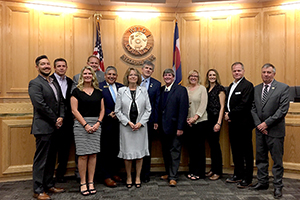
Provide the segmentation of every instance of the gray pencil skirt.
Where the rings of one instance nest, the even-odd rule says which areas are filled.
[[[76,154],[80,156],[83,155],[88,155],[98,153],[100,152],[100,145],[101,129],[101,125],[99,128],[96,132],[92,133],[88,133],[82,125],[76,120],[75,119],[74,128],[74,134],[76,150]],[[84,117],[85,121],[91,126],[92,126],[97,122],[98,118],[99,117]]]

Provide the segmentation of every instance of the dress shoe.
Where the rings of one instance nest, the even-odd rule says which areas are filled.
[[[236,183],[242,181],[242,180],[235,175],[234,175],[231,177],[226,179],[226,182],[229,183]]]
[[[38,195],[38,193],[34,193],[33,197],[38,199],[39,200],[51,200],[51,197],[44,192],[43,193],[39,193]]]
[[[282,196],[282,188],[275,188],[274,191],[274,198],[277,199],[281,198]]]
[[[159,178],[162,180],[167,180],[168,179],[168,175],[164,175]]]
[[[169,185],[169,186],[174,187],[176,187],[177,183],[175,180],[170,180]]]
[[[48,189],[48,192],[53,193],[61,193],[65,192],[65,189],[61,188],[52,187]]]
[[[250,181],[242,180],[242,181],[237,183],[237,187],[241,189],[251,186],[252,186],[252,181]]]
[[[248,189],[253,190],[267,190],[269,187],[269,185],[267,184],[257,183]]]
[[[150,177],[149,176],[145,176],[142,181],[145,183],[151,182],[150,181]]]
[[[217,180],[222,176],[215,174],[214,174],[208,178],[211,180]]]
[[[108,187],[116,187],[117,186],[116,182],[111,179],[112,178],[108,178],[104,180],[105,185]]]
[[[121,182],[122,182],[122,180],[120,176],[114,175],[116,176],[113,176],[114,181]]]
[[[212,173],[214,172],[210,171],[206,173],[205,174],[206,177],[210,177],[214,174]]]

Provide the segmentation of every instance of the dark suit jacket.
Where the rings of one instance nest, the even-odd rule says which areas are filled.
[[[73,120],[73,115],[72,113],[70,100],[71,96],[71,92],[73,85],[73,80],[71,78],[67,77],[66,76],[67,82],[67,86],[66,97],[65,99],[61,93],[61,97],[62,97],[64,103],[65,113],[65,117],[63,123],[64,125],[67,122],[73,124],[74,118]],[[58,86],[59,84],[54,74],[53,74],[49,77],[52,77],[57,84]]]
[[[268,135],[272,137],[285,137],[285,117],[288,111],[289,107],[289,86],[283,83],[274,80],[271,85],[268,95],[264,104],[262,104],[261,97],[262,95],[263,83],[257,85],[254,89],[254,100],[252,110],[251,110],[254,121],[255,126],[257,126],[263,122],[265,122],[268,126]]]
[[[39,74],[37,77],[29,82],[29,86],[28,90],[30,98],[34,108],[32,128],[31,131],[32,134],[52,134],[56,129],[55,125],[58,117],[64,117],[64,105],[61,97],[60,88],[54,80],[53,83],[57,90],[58,100],[56,100],[55,95],[52,89],[46,80]]]
[[[151,105],[152,110],[150,118],[148,123],[158,123],[158,111],[160,95],[160,91],[161,83],[157,80],[151,77],[150,76],[150,81],[148,91],[148,93]]]
[[[233,92],[229,102],[230,108],[229,117],[231,121],[231,123],[235,123],[235,124],[245,128],[254,128],[253,119],[252,120],[251,110],[254,94],[253,84],[250,82],[244,77],[237,86]],[[233,84],[230,84],[230,85],[227,91],[226,98],[225,111],[228,112],[227,104],[230,90]]]
[[[165,106],[163,105],[164,99],[164,94],[165,86],[161,87],[160,94],[159,114],[160,122],[159,128],[162,129],[165,134],[176,134],[178,129],[179,130],[184,130],[186,123],[188,113],[189,103],[188,98],[188,94],[186,88],[175,83],[174,83],[169,92],[168,97],[167,97]]]

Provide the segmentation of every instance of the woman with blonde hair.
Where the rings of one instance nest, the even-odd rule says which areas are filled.
[[[200,85],[200,75],[197,70],[193,70],[189,72],[188,79],[188,84],[187,88],[189,99],[189,109],[187,121],[188,127],[187,125],[186,136],[190,160],[189,167],[189,172],[187,177],[192,180],[198,180],[205,177],[205,132],[205,126],[207,119],[207,114],[206,110],[207,104],[207,93],[205,87],[202,85]]]
[[[96,194],[96,190],[94,186],[94,177],[97,155],[100,151],[100,145],[101,125],[104,114],[105,109],[104,104],[102,93],[99,88],[97,79],[95,74],[93,70],[90,66],[85,66],[81,71],[79,81],[77,87],[73,90],[71,98],[71,104],[72,112],[76,119],[74,123],[74,134],[76,149],[76,153],[79,157],[78,158],[78,167],[81,180],[80,181],[80,193],[84,196]],[[86,174],[88,171],[88,176],[86,181]]]
[[[220,132],[221,127],[224,113],[225,105],[225,88],[221,84],[219,74],[217,70],[213,69],[209,69],[206,75],[206,80],[205,85],[207,89],[208,97],[208,102],[207,111],[208,115],[207,138],[208,142],[211,149],[211,170],[205,175],[211,180],[218,180],[222,175],[222,154],[219,142]]]
[[[126,87],[119,88],[116,101],[115,108],[115,112],[120,122],[120,149],[118,157],[124,159],[125,164],[125,168],[127,175],[126,187],[131,188],[133,184],[131,175],[132,165],[133,160],[137,161],[136,162],[136,168],[135,187],[140,189],[141,185],[141,181],[140,177],[142,166],[144,156],[149,156],[148,144],[148,140],[147,123],[149,119],[151,112],[151,106],[148,95],[147,88],[139,86],[141,82],[141,74],[137,69],[133,68],[129,68],[126,72],[123,79],[123,83]]]

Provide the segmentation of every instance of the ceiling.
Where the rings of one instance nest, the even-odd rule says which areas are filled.
[[[198,6],[206,4],[219,3],[261,3],[270,2],[273,0],[237,0],[233,1],[227,0],[215,0],[211,1],[203,0],[64,0],[64,1],[76,3],[87,4],[97,6],[148,6],[163,7],[176,8],[180,8]],[[156,2],[166,2],[164,3],[154,3]]]

